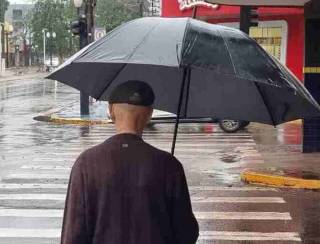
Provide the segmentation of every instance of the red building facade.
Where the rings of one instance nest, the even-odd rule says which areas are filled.
[[[303,80],[304,52],[304,8],[287,8],[261,7],[258,9],[259,17],[259,26],[250,28],[250,36],[256,40],[267,51],[276,57],[283,63],[301,80]],[[239,21],[240,7],[235,6],[215,5],[210,5],[200,1],[194,0],[162,0],[162,17],[191,17],[193,12],[193,7],[195,3],[198,6],[197,11],[197,18],[211,23],[224,25],[236,28],[239,27]]]

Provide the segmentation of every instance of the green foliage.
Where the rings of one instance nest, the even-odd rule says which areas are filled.
[[[46,47],[47,54],[51,47],[53,51],[53,54],[59,56],[61,59],[68,56],[76,51],[76,49],[78,46],[78,42],[76,38],[72,37],[69,31],[70,27],[70,22],[77,17],[72,1],[50,0],[37,0],[33,10],[28,17],[28,25],[30,33],[33,33],[33,44],[38,47],[40,53],[43,49],[43,34],[42,30],[46,29],[46,31],[51,33],[54,32],[56,33],[56,38],[47,38]]]
[[[5,13],[8,7],[9,3],[7,0],[0,0],[0,22],[4,23],[2,22],[4,22]]]
[[[57,36],[52,42],[52,38],[47,39],[47,46],[46,51],[49,52],[51,44],[55,54],[62,58],[66,57],[73,53],[77,50],[79,43],[78,37],[72,37],[72,48],[70,49],[70,40],[71,35],[68,31],[70,28],[70,22],[78,18],[75,7],[73,5],[73,1],[67,0],[36,0],[34,8],[28,17],[27,24],[29,32],[33,34],[33,43],[38,47],[38,51],[42,53],[43,47],[43,35],[42,30],[47,29],[50,33],[55,32]],[[96,13],[96,25],[100,27],[105,27],[107,32],[111,30],[123,23],[141,16],[141,0],[97,0]]]
[[[98,26],[106,28],[107,32],[113,29],[119,25],[133,19],[137,18],[141,16],[141,0],[97,0],[96,17],[96,21]]]

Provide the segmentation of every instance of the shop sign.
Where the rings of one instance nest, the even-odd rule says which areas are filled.
[[[200,6],[210,8],[216,10],[220,7],[219,6],[218,4],[214,4],[208,3],[204,1],[198,0],[178,0],[180,10],[182,11],[188,9],[190,9],[196,6]]]

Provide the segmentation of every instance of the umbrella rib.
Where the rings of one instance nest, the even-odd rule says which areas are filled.
[[[271,121],[274,126],[276,126],[276,124],[271,112],[265,99],[259,86],[256,82],[253,82],[255,85],[259,93],[264,105],[265,105],[266,108],[270,117]]]
[[[151,33],[160,23],[156,23],[147,33],[142,39],[138,45],[134,48],[129,56],[128,56],[127,60],[128,60],[133,56],[136,51],[144,42],[150,35]]]
[[[237,74],[237,73],[232,57],[230,50],[225,38],[221,33],[219,29],[216,30],[218,31],[220,35],[223,40],[225,46],[227,50],[227,52],[229,56],[233,69],[235,74]]]
[[[179,66],[180,68],[181,66],[181,62],[183,58],[183,54],[184,56],[183,52],[186,50],[184,50],[185,44],[185,40],[187,33],[188,30],[190,25],[190,20],[191,19],[187,18],[186,25],[184,32],[184,33],[182,41],[181,50],[181,56],[180,61],[178,58]]]
[[[102,91],[97,98],[97,100],[100,100],[101,97],[104,93],[109,87],[111,84],[118,76],[127,65],[127,63],[124,63],[121,68],[120,68],[118,72],[117,71],[113,78],[106,86]]]
[[[96,49],[101,46],[105,42],[102,40],[107,39],[109,41],[115,36],[114,33],[116,34],[116,31],[127,26],[131,23],[136,21],[136,19],[134,20],[128,21],[128,22],[121,25],[115,28],[106,34],[106,36],[97,41],[93,42],[87,46],[86,50],[84,50],[84,52],[79,55],[78,59],[82,58],[83,56],[87,54],[86,52],[89,46],[91,46],[94,42],[96,45],[89,51],[92,51]]]

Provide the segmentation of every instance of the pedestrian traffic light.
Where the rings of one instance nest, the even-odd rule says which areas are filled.
[[[257,27],[259,22],[258,7],[251,7],[250,10],[249,15],[250,23],[250,27]]]
[[[71,22],[70,28],[71,26],[71,32],[75,35],[86,35],[87,31],[87,26],[86,19],[84,18],[79,18],[78,20]]]

